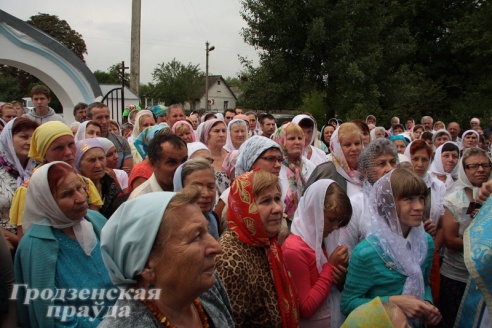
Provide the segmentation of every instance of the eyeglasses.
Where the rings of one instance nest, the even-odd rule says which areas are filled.
[[[480,166],[484,169],[491,168],[492,166],[492,164],[490,163],[478,163],[476,164],[471,164],[465,165],[465,168],[468,169],[475,170],[479,168]]]
[[[231,120],[235,117],[231,116],[227,117],[229,116],[224,117],[229,120]]]
[[[267,157],[259,157],[259,158],[267,161],[271,163],[273,163],[277,162],[281,164],[284,160],[284,158],[280,156],[279,157],[275,156],[269,156]]]

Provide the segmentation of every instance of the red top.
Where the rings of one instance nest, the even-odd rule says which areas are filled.
[[[290,271],[293,280],[298,290],[300,304],[301,318],[308,319],[312,317],[327,298],[333,283],[332,268],[334,267],[329,263],[325,264],[321,273],[319,273],[316,264],[315,252],[299,236],[291,234],[285,241],[282,246],[285,262]]]
[[[152,176],[153,172],[153,170],[150,164],[149,164],[145,161],[143,161],[134,166],[130,173],[128,185],[129,192],[130,194],[133,190],[132,185],[134,180],[138,178],[143,178],[148,179]]]

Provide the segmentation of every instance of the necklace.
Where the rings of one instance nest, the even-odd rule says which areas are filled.
[[[145,300],[141,300],[142,303],[147,306],[147,307],[158,321],[164,324],[165,327],[170,328],[177,328],[171,323],[170,323],[166,316],[157,309],[152,303],[147,300],[143,299]],[[199,315],[200,320],[203,328],[210,328],[208,321],[208,319],[203,309],[199,300],[200,299],[194,299],[193,303]]]

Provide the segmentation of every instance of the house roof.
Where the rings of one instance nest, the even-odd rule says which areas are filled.
[[[110,91],[113,89],[122,87],[121,86],[121,84],[100,84],[100,86],[102,93],[103,97]],[[125,98],[125,99],[129,99],[140,100],[140,98],[127,87],[125,86],[124,90]]]
[[[224,84],[234,97],[237,101],[237,97],[235,93],[223,78],[221,75],[209,75],[208,78],[208,83],[209,89],[220,80]],[[200,92],[201,95],[205,95],[205,77],[203,77],[203,84],[202,82],[203,87],[201,87]]]

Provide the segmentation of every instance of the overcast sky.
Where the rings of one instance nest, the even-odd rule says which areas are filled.
[[[238,54],[253,59],[256,66],[258,57],[254,48],[244,43],[240,30],[246,25],[240,15],[241,6],[239,0],[142,0],[141,37],[141,83],[151,82],[152,78],[151,73],[158,64],[170,61],[174,58],[185,64],[199,64],[200,70],[205,71],[205,43],[207,39],[216,49],[209,56],[209,73],[226,77],[235,76],[242,68],[238,59]],[[0,8],[10,14],[24,20],[39,13],[46,13],[58,16],[67,21],[72,28],[81,34],[87,46],[86,63],[92,71],[99,70],[105,71],[112,65],[124,60],[127,67],[130,63],[131,0],[15,0],[0,0]]]

